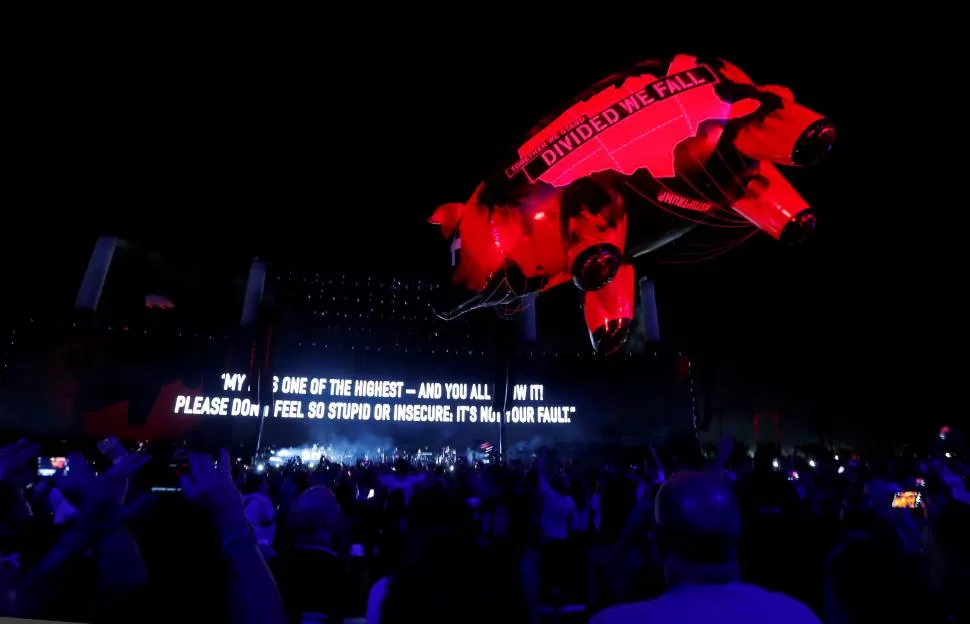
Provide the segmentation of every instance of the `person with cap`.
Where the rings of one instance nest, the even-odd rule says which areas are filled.
[[[767,622],[783,621],[789,624],[816,623],[820,621],[809,608],[792,598],[741,582],[737,553],[741,525],[740,508],[729,484],[714,474],[678,473],[663,484],[657,494],[654,511],[658,532],[658,544],[667,583],[666,593],[653,600],[615,606],[602,611],[590,620],[591,624],[609,624],[625,622]]]

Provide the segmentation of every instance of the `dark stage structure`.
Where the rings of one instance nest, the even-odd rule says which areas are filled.
[[[255,259],[234,272],[206,275],[173,265],[127,241],[102,236],[96,243],[73,310],[53,311],[46,317],[25,318],[14,327],[0,384],[0,406],[6,428],[63,437],[116,435],[131,440],[182,439],[255,445],[288,445],[368,440],[375,444],[435,448],[495,445],[505,455],[523,454],[545,443],[566,446],[660,444],[697,435],[690,360],[661,342],[651,282],[640,282],[640,339],[626,352],[607,357],[594,355],[584,332],[563,332],[544,320],[544,301],[527,300],[513,312],[482,310],[447,323],[436,317],[431,306],[441,287],[437,276],[321,271]],[[582,327],[583,315],[577,298],[574,318],[564,320]],[[561,300],[548,304],[562,310]]]

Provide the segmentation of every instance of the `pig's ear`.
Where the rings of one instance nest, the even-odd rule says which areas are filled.
[[[457,227],[466,204],[458,203],[448,203],[437,208],[429,220],[429,223],[440,226],[443,234],[446,238],[450,238],[452,234]]]

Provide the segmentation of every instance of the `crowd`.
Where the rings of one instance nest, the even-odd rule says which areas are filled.
[[[110,439],[88,454],[71,454],[65,467],[51,476],[37,476],[38,447],[23,440],[0,450],[0,615],[73,621],[190,620],[266,623],[290,621],[443,622],[784,622],[968,621],[970,502],[965,455],[953,450],[884,458],[780,456],[777,448],[762,445],[752,457],[726,437],[712,458],[691,447],[652,450],[642,463],[590,464],[560,457],[544,448],[531,463],[411,466],[408,462],[301,465],[296,462],[259,471],[223,451],[171,456],[170,450],[130,449]]]

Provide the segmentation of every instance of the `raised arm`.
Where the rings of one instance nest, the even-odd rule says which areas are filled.
[[[222,449],[217,467],[206,454],[190,454],[191,477],[182,477],[182,488],[187,498],[203,506],[209,513],[218,529],[222,544],[222,553],[229,566],[229,597],[232,621],[237,624],[283,624],[287,620],[282,600],[274,579],[259,549],[243,510],[243,498],[231,477],[231,464],[228,452]]]

